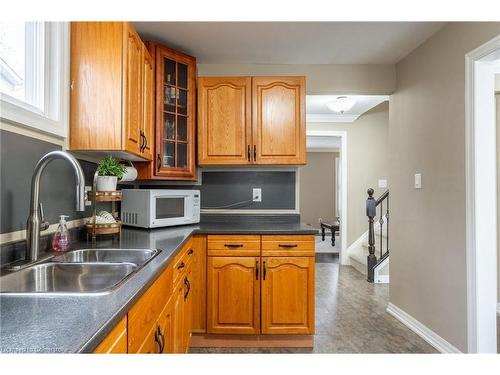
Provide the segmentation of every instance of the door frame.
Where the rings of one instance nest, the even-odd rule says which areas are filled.
[[[341,139],[340,157],[341,173],[341,220],[340,231],[341,235],[340,264],[345,265],[349,265],[349,258],[347,252],[347,225],[348,213],[347,190],[347,131],[329,130],[306,130],[306,136],[323,136],[340,137]],[[335,168],[334,164],[331,168]]]
[[[465,143],[466,207],[466,263],[467,285],[467,340],[469,353],[497,353],[496,313],[497,297],[497,186],[495,101],[494,90],[495,74],[499,73],[494,62],[500,59],[500,35],[465,55]]]

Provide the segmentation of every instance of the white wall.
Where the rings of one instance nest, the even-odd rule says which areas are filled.
[[[335,158],[339,156],[339,152],[307,152],[307,165],[300,168],[300,209],[301,221],[306,224],[309,224],[316,228],[320,228],[319,221],[320,217],[326,222],[331,222],[335,219],[336,213],[335,199],[336,189],[335,183],[336,179]]]
[[[378,187],[378,179],[387,179],[389,173],[388,150],[389,106],[389,102],[384,102],[362,115],[354,123],[307,123],[307,130],[343,130],[347,132],[347,203],[348,209],[347,246],[349,246],[364,233],[368,230],[368,223],[366,215],[367,188],[374,188],[376,198],[387,189]]]
[[[397,88],[391,99],[389,135],[391,203],[391,270],[390,301],[462,351],[467,351],[466,241],[465,190],[465,54],[469,52],[500,34],[500,23],[450,23],[397,64]],[[422,173],[422,190],[416,190],[413,186],[414,173]]]
[[[264,75],[276,76],[291,75],[306,75],[306,90],[308,94],[371,94],[375,95],[390,94],[394,92],[396,86],[395,65],[389,65],[277,65],[254,64],[198,64],[198,76],[221,76]]]

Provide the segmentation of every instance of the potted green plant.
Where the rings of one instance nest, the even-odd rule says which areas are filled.
[[[117,186],[118,179],[121,179],[125,171],[124,165],[120,164],[117,159],[116,159],[111,156],[107,156],[99,162],[97,169],[98,173],[96,183],[96,187],[97,191],[115,191]]]

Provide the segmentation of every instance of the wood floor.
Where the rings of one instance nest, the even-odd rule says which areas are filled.
[[[388,300],[388,285],[376,285],[368,283],[363,275],[349,266],[339,266],[338,261],[338,254],[317,254],[316,265],[316,332],[314,349],[276,348],[192,348],[191,353],[347,353],[436,353],[435,349],[385,311]]]

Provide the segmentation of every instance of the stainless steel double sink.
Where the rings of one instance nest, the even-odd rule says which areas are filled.
[[[47,262],[31,266],[0,277],[0,293],[11,294],[71,294],[94,293],[108,293],[117,288],[129,277],[143,267],[158,254],[160,250],[138,249],[81,249],[51,258]]]

